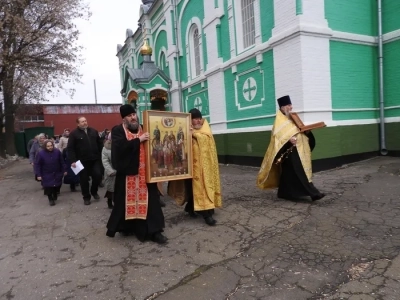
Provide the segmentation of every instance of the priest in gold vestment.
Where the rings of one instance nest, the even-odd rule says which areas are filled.
[[[193,132],[192,130],[193,168],[193,179],[180,180],[176,181],[170,181],[168,187],[168,194],[175,199],[178,205],[182,205],[186,202],[185,210],[192,217],[196,217],[197,214],[202,216],[207,224],[211,226],[215,225],[217,221],[213,218],[214,208],[218,208],[222,206],[221,192],[219,170],[216,147],[214,139],[209,125],[207,120],[203,119],[200,111],[194,108],[189,111],[191,114]]]
[[[277,100],[280,108],[277,113],[271,134],[271,139],[257,178],[257,186],[262,189],[272,189],[278,187],[278,198],[293,200],[308,196],[314,201],[323,198],[325,195],[314,186],[312,182],[311,152],[315,146],[315,139],[311,131],[302,133],[292,120],[289,114],[292,109],[292,104],[289,96],[283,96]]]

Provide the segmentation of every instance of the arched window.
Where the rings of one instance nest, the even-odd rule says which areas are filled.
[[[190,22],[187,28],[186,37],[186,53],[188,73],[188,79],[189,81],[201,75],[204,70],[203,52],[201,24],[199,19],[194,18]]]
[[[201,66],[200,51],[200,37],[199,32],[197,26],[193,31],[193,50],[194,60],[195,74],[196,76],[200,75]]]
[[[159,68],[164,71],[166,66],[166,57],[164,52],[161,52],[159,60]]]

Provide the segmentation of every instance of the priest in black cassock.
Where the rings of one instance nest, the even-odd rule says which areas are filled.
[[[275,121],[272,130],[270,143],[266,153],[258,175],[257,182],[258,187],[262,189],[270,189],[278,187],[278,198],[294,200],[308,196],[314,201],[322,198],[326,195],[322,193],[312,184],[311,152],[315,146],[315,138],[311,131],[305,132],[301,132],[291,118],[292,104],[289,96],[283,96],[277,100],[280,109],[277,112]]]
[[[135,234],[140,241],[144,241],[148,239],[160,244],[166,243],[167,239],[162,233],[165,226],[164,217],[160,203],[159,194],[156,183],[146,183],[145,178],[145,155],[144,142],[149,140],[149,133],[143,132],[138,120],[135,109],[130,104],[125,104],[120,107],[120,111],[123,122],[112,129],[111,135],[112,139],[111,158],[113,168],[117,171],[116,176],[114,194],[114,207],[108,222],[106,235],[110,237],[114,237],[117,231],[125,235]]]

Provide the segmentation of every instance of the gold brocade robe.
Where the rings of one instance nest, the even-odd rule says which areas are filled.
[[[210,127],[206,119],[199,130],[194,129],[192,136],[193,162],[193,181],[192,179],[193,190],[194,210],[197,211],[207,210],[217,208],[222,206],[222,201],[217,153],[214,139],[212,135]],[[168,189],[168,194],[175,199],[178,205],[183,205],[185,201],[184,182],[181,180],[169,182]]]
[[[311,182],[312,173],[311,162],[311,152],[307,136],[303,133],[300,133],[300,131],[293,121],[286,116],[279,110],[277,113],[276,118],[271,133],[271,140],[264,158],[259,172],[257,178],[257,186],[261,189],[272,189],[278,187],[281,173],[280,166],[275,164],[275,160],[276,156],[282,147],[289,141],[292,136],[296,136],[297,140],[296,147],[304,170],[309,182]]]

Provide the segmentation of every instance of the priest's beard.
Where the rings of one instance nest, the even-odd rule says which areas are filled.
[[[124,119],[124,121],[123,119],[124,124],[129,131],[133,133],[137,133],[139,128],[139,124],[137,120],[133,120],[130,122]]]
[[[290,114],[290,110],[288,109],[281,109],[281,111],[286,117],[291,118]]]

